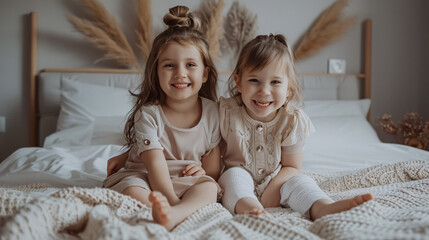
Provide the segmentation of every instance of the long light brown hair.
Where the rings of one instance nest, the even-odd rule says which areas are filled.
[[[164,104],[166,97],[160,86],[157,70],[159,54],[165,49],[168,44],[174,42],[183,45],[191,45],[196,47],[200,52],[204,65],[209,68],[208,78],[199,91],[199,96],[207,98],[217,102],[217,81],[218,75],[213,62],[209,54],[209,45],[203,34],[198,30],[200,25],[199,19],[190,11],[188,7],[182,6],[177,6],[169,9],[169,13],[165,15],[163,21],[168,27],[165,31],[161,32],[154,40],[145,68],[143,81],[141,85],[139,93],[130,93],[137,98],[137,100],[128,117],[125,127],[124,132],[126,140],[126,147],[130,148],[134,144],[135,140],[134,122],[136,114],[144,104]]]
[[[241,51],[235,67],[228,81],[229,90],[231,95],[236,98],[240,105],[242,104],[241,94],[237,89],[234,79],[234,75],[238,75],[239,78],[241,78],[244,70],[249,71],[261,70],[262,69],[273,61],[282,60],[284,59],[288,81],[287,98],[285,106],[291,102],[294,102],[298,104],[302,101],[301,91],[293,60],[294,58],[292,50],[286,39],[283,35],[279,34],[275,35],[272,34],[268,35],[259,35],[245,45]]]

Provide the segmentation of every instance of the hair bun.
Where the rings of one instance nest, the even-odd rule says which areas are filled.
[[[269,36],[271,39],[271,37],[275,39],[277,41],[281,43],[286,46],[288,46],[286,37],[284,35],[280,34],[270,34]]]
[[[175,26],[192,28],[198,30],[200,26],[200,23],[197,17],[190,11],[188,7],[184,6],[176,6],[174,7],[169,9],[169,13],[168,13],[164,16],[163,20],[166,25],[170,27],[177,27]]]

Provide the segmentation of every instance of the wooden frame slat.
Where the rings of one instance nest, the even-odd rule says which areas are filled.
[[[32,12],[29,14],[30,18],[30,74],[30,84],[29,88],[30,92],[30,96],[29,122],[29,146],[37,146],[38,132],[38,116],[37,112],[38,108],[37,103],[37,81],[36,83],[37,77],[37,12]]]
[[[364,93],[364,97],[369,99],[371,96],[371,84],[372,58],[372,20],[368,19],[364,21],[364,26],[365,32],[364,34],[365,40],[364,46],[365,44],[364,63],[365,61],[364,65],[365,83],[364,82],[365,88]]]
[[[364,22],[364,46],[365,50],[364,55],[364,72],[365,76],[364,81],[364,98],[370,99],[371,97],[371,93],[372,61],[372,20],[367,18]],[[370,122],[370,113],[371,107],[368,111],[367,116],[366,116],[368,121]]]
[[[50,68],[48,69],[44,69],[40,71],[43,72],[56,72],[75,73],[122,73],[136,74],[141,73],[137,70],[129,69],[112,69],[92,68]]]

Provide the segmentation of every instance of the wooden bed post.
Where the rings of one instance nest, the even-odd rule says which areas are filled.
[[[365,48],[364,59],[365,62],[364,67],[364,72],[365,76],[364,83],[364,98],[369,99],[371,98],[371,74],[372,74],[371,70],[372,70],[371,66],[372,62],[371,63],[372,53],[372,20],[367,18],[364,22],[364,50]],[[370,121],[370,111],[368,111],[367,118],[368,121]]]
[[[37,12],[31,12],[30,15],[30,96],[30,101],[29,124],[29,146],[37,146],[38,142],[37,131],[37,104],[36,106],[37,100],[37,86],[36,82],[37,72]]]

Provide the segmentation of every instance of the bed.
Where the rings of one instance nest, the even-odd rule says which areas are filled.
[[[364,73],[335,75],[321,74],[300,74],[305,102],[304,110],[310,117],[317,130],[307,141],[304,157],[303,172],[312,177],[329,196],[337,200],[368,192],[374,194],[374,200],[348,211],[326,216],[313,222],[286,208],[269,208],[266,216],[232,215],[219,203],[209,205],[192,214],[170,232],[152,221],[151,210],[136,200],[101,186],[106,174],[107,159],[122,152],[122,130],[126,114],[133,104],[127,90],[134,88],[140,79],[139,73],[126,70],[70,69],[46,69],[36,73],[33,66],[32,89],[31,96],[34,100],[30,113],[32,127],[30,131],[33,147],[20,148],[0,164],[0,232],[5,239],[230,239],[426,239],[429,235],[429,152],[402,145],[382,143],[367,120],[370,106],[370,52],[366,51]],[[366,24],[366,42],[372,26],[369,20]]]

